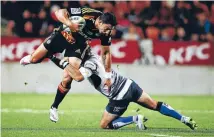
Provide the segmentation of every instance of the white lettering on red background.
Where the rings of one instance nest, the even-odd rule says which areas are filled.
[[[9,60],[13,61],[13,60],[22,58],[24,55],[25,54],[30,54],[35,50],[36,46],[39,46],[40,45],[42,41],[39,39],[35,39],[37,40],[33,40],[29,42],[25,41],[16,43],[12,43],[8,45],[3,44],[2,46],[1,44],[1,54],[2,52],[1,59],[2,61]]]
[[[149,57],[146,50],[141,51],[137,41],[133,41],[113,40],[111,45],[112,61],[114,63],[126,63],[131,64],[138,60],[142,60],[146,57],[154,61],[149,62],[152,64],[155,63],[155,64],[164,65],[170,64],[173,65],[214,65],[214,43],[186,42],[172,42],[152,41],[151,49],[152,51],[149,50]],[[31,53],[41,44],[44,39],[34,38],[15,38],[1,37],[1,45],[0,50],[1,58],[0,60],[4,62],[17,62],[24,56]],[[101,49],[100,40],[94,40],[89,44],[95,53],[100,54]]]
[[[127,45],[125,41],[121,41],[119,42],[113,43],[111,46],[111,53],[113,57],[118,58],[124,58],[126,55],[126,53],[122,51],[120,51],[120,49],[126,47]],[[101,50],[101,45],[96,45],[92,47],[92,49],[96,54],[100,54]]]
[[[185,47],[181,47],[177,49],[174,48],[170,49],[169,56],[168,64],[169,63],[171,65],[175,64],[175,62],[181,63],[181,64],[185,62],[191,62],[193,57],[195,57],[200,60],[204,60],[209,59],[210,55],[208,53],[204,53],[203,51],[210,48],[211,45],[208,43],[204,43],[198,46],[194,45],[187,46]]]

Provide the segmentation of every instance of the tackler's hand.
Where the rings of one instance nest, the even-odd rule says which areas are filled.
[[[80,31],[85,27],[86,23],[85,19],[83,17],[79,16],[74,16],[70,17],[71,24],[70,22],[69,27],[71,30],[72,31],[76,32]]]
[[[104,82],[104,87],[107,88],[107,89],[110,93],[111,89],[111,86],[112,82],[111,84],[111,79],[106,79],[105,84]]]

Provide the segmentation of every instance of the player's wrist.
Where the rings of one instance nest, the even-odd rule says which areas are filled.
[[[68,18],[65,23],[65,25],[68,25],[66,26],[71,27],[73,24]]]

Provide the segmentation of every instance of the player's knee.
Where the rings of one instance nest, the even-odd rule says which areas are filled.
[[[71,82],[72,80],[73,79],[69,76],[65,76],[67,77],[63,77],[63,81],[66,82]]]
[[[71,85],[72,79],[71,77],[65,77],[67,78],[63,78],[62,82],[65,87],[69,87]]]
[[[157,102],[156,101],[152,101],[152,104],[151,102],[150,107],[154,110],[156,110],[157,106]]]
[[[64,70],[63,73],[63,81],[69,81],[67,82],[72,81],[72,78],[66,70]]]
[[[71,84],[73,79],[68,75],[64,74],[63,77],[62,84],[66,87],[70,87]]]
[[[108,127],[108,123],[104,121],[101,121],[100,124],[100,128],[105,129],[109,128]]]

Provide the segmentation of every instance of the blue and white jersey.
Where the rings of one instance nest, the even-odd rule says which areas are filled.
[[[94,86],[96,90],[97,90],[108,98],[110,99],[117,100],[122,100],[124,95],[125,95],[132,82],[133,81],[129,79],[123,76],[122,76],[113,70],[111,72],[111,82],[112,84],[110,89],[108,89],[108,87],[104,85],[106,80],[105,74],[106,75],[105,69],[101,59],[98,55],[92,54],[89,58],[83,65],[84,68],[86,69],[87,73],[90,73],[90,77],[88,77],[89,82]]]

